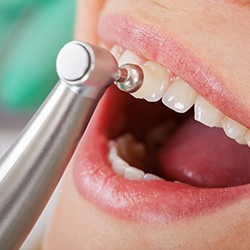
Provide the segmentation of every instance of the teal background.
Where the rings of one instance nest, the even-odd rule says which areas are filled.
[[[0,109],[10,112],[15,112],[19,113],[36,110],[48,94],[58,79],[55,68],[56,57],[61,47],[67,42],[72,40],[73,36],[75,13],[75,0],[1,0],[0,3]]]

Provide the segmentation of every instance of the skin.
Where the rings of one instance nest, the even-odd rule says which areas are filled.
[[[250,111],[250,102],[248,95],[250,88],[247,81],[250,79],[249,62],[250,48],[249,44],[250,38],[249,24],[250,20],[250,1],[217,1],[195,0],[187,1],[157,0],[139,0],[135,1],[125,0],[90,1],[79,0],[76,27],[76,38],[96,44],[100,43],[97,31],[98,18],[108,13],[129,13],[134,19],[144,23],[148,23],[162,31],[170,33],[185,44],[189,49],[205,63],[212,66],[230,89],[235,95],[237,103],[246,111]],[[250,231],[250,219],[249,212],[250,200],[246,199],[225,208],[196,218],[184,219],[172,224],[156,224],[125,221],[109,215],[95,207],[81,196],[76,189],[72,174],[72,166],[70,165],[66,172],[58,205],[43,244],[43,249],[175,249],[249,249],[250,241],[249,235]],[[250,125],[247,121],[246,127]]]

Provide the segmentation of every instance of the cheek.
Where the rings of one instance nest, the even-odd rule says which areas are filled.
[[[234,207],[227,208],[223,212],[211,214],[187,221],[180,221],[177,223],[169,225],[155,224],[147,224],[124,221],[117,219],[106,214],[97,209],[81,197],[77,192],[74,186],[71,173],[71,169],[69,169],[65,177],[60,199],[51,224],[43,244],[43,249],[120,249],[122,245],[124,249],[165,249],[163,248],[173,249],[238,249],[239,246],[249,246],[250,242],[249,236],[250,230],[249,208],[250,204],[240,204]]]

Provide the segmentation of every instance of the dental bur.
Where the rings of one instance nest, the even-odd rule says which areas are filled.
[[[34,225],[54,190],[72,156],[80,138],[85,130],[98,102],[109,85],[115,83],[120,90],[131,93],[139,89],[143,81],[143,71],[138,65],[126,64],[119,68],[116,60],[109,51],[99,47],[78,41],[74,41],[65,45],[59,53],[56,64],[58,74],[60,79],[50,94],[20,135],[0,160],[0,249],[16,249],[20,247]]]

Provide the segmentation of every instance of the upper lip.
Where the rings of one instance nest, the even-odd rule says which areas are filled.
[[[156,61],[170,70],[190,84],[195,89],[198,94],[202,96],[226,115],[241,124],[249,128],[250,126],[250,113],[247,106],[233,92],[224,81],[221,76],[189,51],[181,42],[165,33],[137,21],[130,17],[129,19],[118,14],[103,15],[99,23],[99,35],[101,40],[109,46],[116,44],[132,51],[140,56],[145,57],[149,60]]]
[[[228,188],[208,189],[191,187],[164,181],[130,181],[115,175],[110,167],[107,155],[107,145],[109,140],[121,132],[122,116],[117,116],[119,108],[126,103],[120,92],[112,86],[105,95],[95,114],[75,156],[73,173],[76,186],[81,194],[93,203],[107,212],[125,219],[164,222],[171,222],[189,216],[198,216],[207,211],[211,211],[215,209],[222,209],[225,205],[233,203],[250,195],[250,185]],[[207,67],[173,40],[158,32],[156,37],[144,35],[155,33],[152,29],[134,21],[127,22],[124,17],[116,16],[104,16],[100,23],[99,30],[101,39],[108,45],[117,44],[133,51],[139,55],[143,55],[145,48],[147,49],[147,59],[157,61],[185,79],[202,95],[225,113],[245,125],[250,125],[250,116],[246,120],[241,117],[244,112],[240,104],[232,110],[227,100],[235,98],[228,90],[222,81]],[[139,44],[135,35],[141,39]]]

